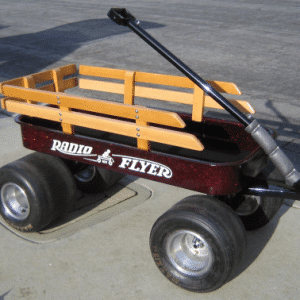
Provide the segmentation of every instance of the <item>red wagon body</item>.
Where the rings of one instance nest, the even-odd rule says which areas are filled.
[[[151,145],[151,151],[146,152],[135,147],[135,139],[125,138],[121,136],[82,128],[76,129],[77,135],[67,135],[57,128],[57,123],[21,116],[16,121],[21,125],[24,146],[29,149],[100,167],[157,181],[197,191],[211,195],[232,195],[237,193],[247,186],[247,177],[254,177],[267,165],[267,158],[259,146],[243,129],[239,123],[215,119],[205,118],[201,124],[190,121],[183,117],[189,128],[193,129],[197,136],[205,136],[201,139],[206,149],[200,152],[156,143]],[[109,154],[105,158],[105,152]]]

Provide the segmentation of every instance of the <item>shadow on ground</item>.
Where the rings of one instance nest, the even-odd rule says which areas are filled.
[[[279,211],[272,221],[265,226],[257,230],[249,231],[246,232],[247,238],[247,247],[246,252],[242,261],[238,267],[234,278],[238,276],[246,270],[258,257],[266,246],[273,235],[279,223],[280,219],[290,208],[290,207],[286,205],[282,205],[281,209]]]
[[[0,300],[5,300],[5,296],[7,296],[10,292],[11,291],[7,291],[7,292],[1,295],[0,296]]]
[[[66,24],[38,32],[0,38],[0,58],[1,63],[0,76],[7,78],[14,78],[29,74],[35,73],[60,60],[86,43],[130,32],[128,28],[114,24],[110,19],[91,19],[72,23]],[[143,28],[148,29],[162,27],[165,25],[151,22],[143,22]],[[0,25],[0,29],[6,28]]]

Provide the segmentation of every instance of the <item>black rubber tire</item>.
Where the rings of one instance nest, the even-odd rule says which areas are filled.
[[[25,232],[34,231],[32,232],[40,231],[60,216],[72,209],[76,198],[76,187],[74,179],[70,171],[61,159],[43,153],[33,153],[4,166],[0,170],[0,212],[2,216],[9,225],[18,230]],[[1,192],[10,183],[17,185],[25,194],[28,200],[29,205],[28,216],[24,219],[18,218],[17,214],[13,214],[5,207]]]
[[[231,207],[235,210],[237,214],[240,218],[244,225],[246,230],[255,230],[261,228],[269,223],[274,217],[277,213],[281,207],[285,199],[281,198],[259,197],[255,196],[239,195],[240,198],[236,201],[236,200],[232,201]],[[241,206],[246,205],[245,201],[249,201],[249,199],[253,199],[252,202],[257,201],[258,205],[253,207],[252,212],[249,207],[249,213],[245,208],[241,214]],[[239,199],[242,197],[244,200]]]
[[[210,292],[219,288],[233,277],[235,270],[242,258],[246,249],[246,239],[245,230],[241,221],[232,209],[224,203],[212,197],[195,195],[184,199],[175,205],[158,219],[153,226],[150,236],[150,247],[154,261],[160,270],[170,281],[179,286],[190,291],[197,292]],[[190,232],[202,238],[204,242],[208,245],[206,253],[210,253],[211,259],[207,266],[205,271],[201,271],[200,268],[198,273],[192,269],[181,267],[177,264],[168,250],[173,241],[172,237],[178,235],[182,232]],[[188,234],[181,240],[187,242]],[[179,249],[188,248],[186,243]],[[195,269],[197,264],[192,263]],[[178,252],[174,251],[174,256]],[[184,258],[184,262],[189,261]]]

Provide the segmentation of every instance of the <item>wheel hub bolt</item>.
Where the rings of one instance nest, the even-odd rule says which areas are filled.
[[[194,238],[192,242],[193,242],[193,247],[196,248],[202,248],[204,247],[204,243],[199,239],[195,237]]]

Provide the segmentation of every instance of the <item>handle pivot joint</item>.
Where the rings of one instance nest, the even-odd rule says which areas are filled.
[[[137,19],[125,8],[111,8],[107,14],[110,19],[119,25],[126,26],[128,26],[128,24],[130,21],[134,21]]]

